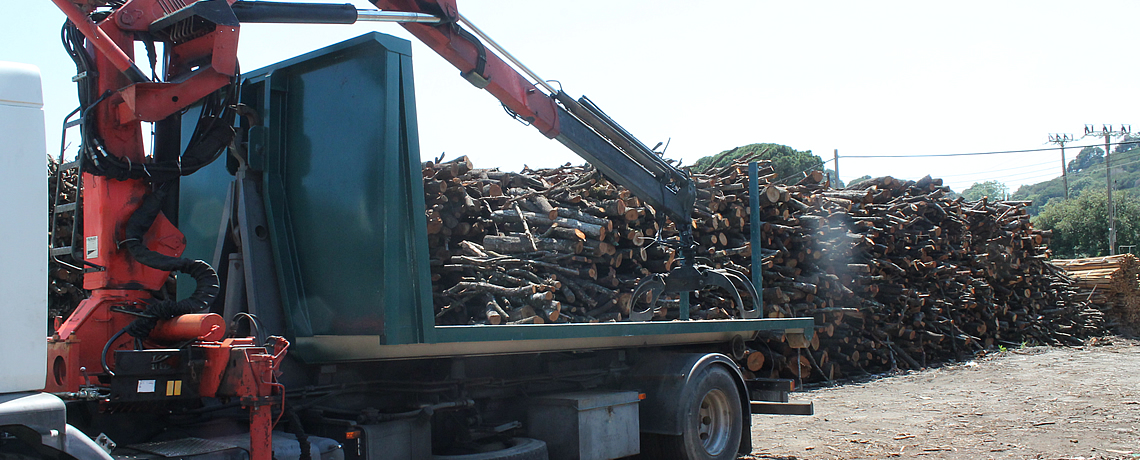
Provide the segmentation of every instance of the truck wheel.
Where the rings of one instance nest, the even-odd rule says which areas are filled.
[[[510,447],[496,451],[462,455],[433,455],[433,460],[548,460],[548,453],[546,443],[540,440],[522,437],[509,439],[507,443]]]
[[[700,372],[684,390],[678,402],[683,417],[682,436],[642,434],[642,458],[678,460],[727,460],[736,458],[743,431],[739,391],[731,374],[721,366],[709,366]]]

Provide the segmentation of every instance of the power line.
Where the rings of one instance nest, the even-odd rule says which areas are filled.
[[[1016,172],[1004,174],[992,175],[984,175],[981,177],[987,177],[995,179],[1014,178],[1019,176],[1034,175],[1047,171],[1053,170],[1054,169],[1051,165],[1043,168],[1039,166],[1035,169],[1026,171]]]
[[[843,158],[922,158],[972,156],[1039,152],[1061,150],[1063,154],[1065,148],[1096,148],[1103,144],[1107,150],[1111,145],[1135,145],[1139,142],[1126,140],[1114,143],[1106,143],[1098,145],[1072,146],[1067,147],[1063,144],[1059,147],[1051,147],[1032,149],[963,153],[941,154],[886,155],[848,155]],[[996,176],[967,173],[939,176],[944,179],[963,176],[994,180],[1005,179],[1042,172],[1047,169],[1035,169],[1035,170]],[[836,158],[821,161],[821,163],[794,174],[777,180],[772,183],[782,183],[802,175],[809,171],[821,168],[833,161],[838,165],[838,156],[836,151]],[[1024,165],[989,171],[987,173],[1017,170],[1042,166],[1052,163],[1051,161],[1028,165]],[[1073,139],[1066,134],[1064,135],[1050,135],[1050,140],[1057,143],[1054,136],[1063,136],[1056,139],[1063,139],[1065,144]],[[1027,177],[1021,180],[1027,180],[1046,177],[1052,174],[1044,174]],[[953,182],[971,182],[978,183],[977,178]],[[1063,165],[1062,177],[1066,175],[1067,165]],[[1091,167],[1074,174],[1080,174],[1091,171]],[[1064,187],[1067,195],[1068,187]]]
[[[984,152],[960,153],[942,154],[924,154],[902,155],[846,155],[842,158],[919,158],[942,157],[972,156],[1017,153],[1027,153],[1049,151],[1060,150],[1060,146],[1034,149],[1015,150]],[[1122,142],[1094,145],[1068,147],[1072,148],[1100,147],[1102,145],[1113,145],[1136,144],[1136,141],[1127,142]]]
[[[1072,176],[1077,177],[1078,179],[1098,173],[1100,173],[1100,166],[1104,163],[1101,163],[1081,171],[1072,173]],[[1116,167],[1121,167],[1140,164],[1140,157],[1132,157],[1133,160],[1113,165]],[[1026,178],[1026,181],[1050,176],[1053,174],[1048,174],[1039,176]],[[1053,176],[1050,180],[1056,179],[1058,176]]]
[[[956,179],[947,182],[963,183],[974,182],[972,183],[982,182],[989,180],[1002,180],[1043,171],[1047,169],[1035,169],[1035,170],[1002,175],[989,175],[988,172],[997,172],[1041,166],[1052,162],[1044,163],[1007,168],[1003,170],[988,171],[980,173],[976,172],[953,175],[940,176],[944,179],[954,177],[959,177],[966,176],[966,179]],[[1140,149],[1134,149],[1123,153],[1115,154],[1113,158],[1129,160],[1137,158],[1140,158]],[[1070,173],[1074,176],[1083,176],[1090,173],[1096,172],[1100,172],[1103,167],[1104,163],[1098,163],[1078,172]],[[1041,177],[1051,176],[1052,174],[1022,178],[1021,180],[1029,180]],[[1135,161],[1122,164],[1116,164],[1117,167],[1139,163],[1140,161]],[[1131,141],[1126,144],[1132,144]]]
[[[987,171],[990,172],[999,172],[1025,168],[1042,166],[1048,164],[1052,164],[1051,160],[1050,162],[1046,162],[1029,165],[1025,165],[1008,168]],[[973,172],[968,173],[952,174],[943,175],[940,177],[945,178],[952,177],[971,176],[979,173]]]
[[[1042,168],[1038,165],[1037,169],[1012,173],[1006,174],[1002,174],[972,173],[961,179],[953,179],[952,182],[978,182],[991,181],[1026,180],[1038,177],[1045,177],[1055,175],[1055,171],[1044,174],[1047,171],[1053,171],[1053,166]]]
[[[1124,163],[1113,165],[1119,167],[1140,163],[1140,150],[1130,151],[1125,154],[1117,154],[1116,158],[1123,158],[1126,160],[1135,160]],[[1079,177],[1094,173],[1099,173],[1106,163],[1099,163],[1080,171],[1072,173],[1072,176]],[[986,179],[995,180],[1018,176],[1023,174],[1020,173],[1004,176],[978,176]],[[1043,177],[1052,176],[1052,174],[1047,174],[1043,175],[1024,178],[1021,180],[1028,180]],[[956,182],[967,182],[965,181],[953,181]],[[972,181],[977,183],[977,180]]]

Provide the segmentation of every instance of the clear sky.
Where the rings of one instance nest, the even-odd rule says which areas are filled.
[[[936,159],[860,159],[847,156],[937,154],[1044,148],[1049,133],[1081,134],[1085,123],[1135,123],[1140,95],[1135,84],[1140,64],[1134,57],[1140,1],[798,1],[729,0],[718,2],[567,0],[458,0],[460,11],[544,78],[559,80],[568,94],[588,96],[648,146],[672,138],[666,155],[690,163],[698,158],[748,143],[773,142],[810,150],[827,160],[839,149],[841,177],[848,180],[865,174],[915,178],[931,173],[960,191],[976,181],[999,180],[1012,187],[1059,176],[1061,157],[1057,151]],[[422,157],[470,155],[478,167],[544,167],[581,160],[557,143],[507,117],[496,100],[460,79],[457,71],[395,24],[332,26],[250,24],[242,27],[239,57],[243,69],[254,69],[373,30],[413,40]],[[75,71],[60,44],[59,30],[64,17],[49,0],[23,0],[1,32],[0,59],[38,64],[44,73],[49,150],[57,150],[59,121],[76,105],[71,77]]]

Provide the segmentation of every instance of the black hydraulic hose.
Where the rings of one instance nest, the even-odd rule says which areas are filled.
[[[307,435],[304,430],[300,418],[292,407],[286,407],[284,415],[288,418],[289,426],[289,433],[294,434],[299,443],[300,451],[300,455],[299,460],[312,460],[311,455],[311,446]]]
[[[106,357],[114,341],[121,337],[123,333],[128,332],[129,325],[115,334],[106,342],[100,355],[101,364],[104,372],[112,376],[116,375],[109,367]]]
[[[127,222],[125,231],[126,239],[121,243],[137,261],[149,267],[165,271],[176,271],[188,274],[194,278],[196,283],[195,291],[187,298],[180,301],[169,300],[151,301],[144,312],[146,316],[138,318],[127,327],[127,332],[137,338],[146,338],[159,320],[166,319],[206,309],[218,295],[220,289],[218,274],[206,261],[167,256],[148,249],[143,243],[143,237],[153,224],[159,212],[166,193],[164,186],[148,195]]]

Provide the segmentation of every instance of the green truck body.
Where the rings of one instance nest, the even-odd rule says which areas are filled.
[[[811,338],[813,323],[810,318],[697,321],[618,322],[614,323],[441,326],[435,325],[411,59],[410,42],[373,32],[244,75],[242,103],[257,111],[257,124],[243,121],[250,169],[261,171],[261,187],[268,227],[253,232],[267,237],[271,243],[286,336],[294,344],[290,353],[309,363],[520,353],[728,342],[738,336],[748,341],[759,331],[787,332]],[[188,239],[187,256],[211,261],[218,252],[221,209],[237,161],[232,157],[181,180],[180,226]],[[212,260],[216,267],[226,265],[225,260]]]

